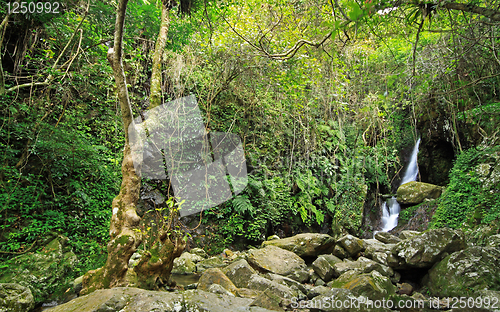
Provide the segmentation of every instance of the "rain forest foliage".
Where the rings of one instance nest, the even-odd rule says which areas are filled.
[[[449,186],[437,210],[435,226],[463,227],[499,221],[498,183],[484,190],[483,184],[468,173],[485,154],[496,152],[500,114],[500,35],[498,1],[475,1],[473,6],[459,6],[463,1],[307,1],[256,0],[222,2],[206,0],[193,3],[187,15],[183,0],[172,9],[166,49],[162,60],[163,102],[192,94],[196,96],[208,131],[237,133],[243,142],[249,174],[248,186],[238,196],[203,213],[201,220],[206,229],[205,249],[213,254],[236,242],[254,244],[271,234],[289,235],[305,229],[338,235],[348,232],[361,235],[370,228],[363,216],[379,209],[380,194],[394,194],[405,162],[402,151],[411,147],[418,136],[431,143],[436,135],[453,149],[449,162],[458,155],[451,172],[440,172],[434,183]],[[0,131],[0,257],[7,258],[36,247],[37,240],[54,230],[66,235],[80,259],[78,274],[104,265],[112,200],[119,193],[124,139],[113,73],[105,56],[113,41],[116,1],[87,1],[69,0],[61,4],[61,14],[8,14],[6,1],[0,1],[1,28]],[[124,65],[134,118],[149,107],[152,56],[160,27],[161,1],[131,0],[128,5],[124,38]],[[166,181],[144,181],[145,184],[171,197]],[[432,158],[431,150],[421,158]]]

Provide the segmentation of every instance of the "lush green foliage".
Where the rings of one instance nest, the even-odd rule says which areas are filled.
[[[454,228],[473,228],[477,225],[482,223],[487,225],[498,222],[500,218],[500,195],[499,191],[500,181],[498,174],[499,167],[498,163],[500,156],[500,148],[497,146],[472,148],[462,153],[458,156],[454,166],[450,174],[450,183],[437,209],[433,219],[433,227],[439,227],[448,226]]]
[[[347,232],[363,234],[363,216],[379,209],[367,200],[369,194],[392,193],[404,163],[401,151],[411,146],[419,134],[428,145],[421,158],[433,158],[432,149],[441,142],[452,142],[452,153],[475,146],[485,138],[495,137],[498,126],[498,93],[500,65],[497,52],[500,35],[497,24],[483,23],[480,16],[454,11],[422,19],[422,11],[411,2],[386,14],[373,13],[374,5],[383,5],[381,1],[294,2],[250,0],[241,2],[206,1],[189,17],[172,13],[167,48],[163,58],[163,101],[194,94],[200,104],[207,130],[236,133],[242,138],[249,171],[248,187],[231,200],[203,213],[207,235],[212,235],[211,252],[218,252],[234,242],[257,243],[270,234],[290,235],[303,230],[322,231],[337,235]],[[118,192],[123,136],[111,70],[105,57],[112,40],[115,2],[92,1],[80,31],[75,30],[85,15],[86,1],[69,1],[60,15],[12,16],[4,38],[2,54],[7,88],[53,77],[49,84],[20,89],[1,97],[0,138],[1,155],[0,181],[3,191],[0,195],[0,252],[23,252],[34,241],[50,231],[59,231],[68,236],[81,260],[80,270],[99,266],[107,243],[111,200]],[[433,225],[459,227],[463,224],[487,223],[498,218],[498,196],[493,187],[485,187],[475,169],[496,150],[490,149],[469,149],[460,155],[450,176],[450,183]],[[124,63],[134,116],[138,116],[147,109],[154,39],[159,29],[160,1],[129,0],[126,22]],[[170,197],[168,182],[143,181]],[[301,39],[309,42],[290,55],[279,56]],[[154,228],[143,225],[147,245],[154,242]],[[59,63],[54,64],[73,34],[73,38]],[[477,4],[495,8],[497,1]],[[155,225],[165,221],[159,216]]]

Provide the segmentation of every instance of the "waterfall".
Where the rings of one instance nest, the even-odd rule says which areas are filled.
[[[396,227],[398,223],[398,219],[400,211],[400,206],[395,197],[392,197],[382,204],[382,220],[381,218],[382,225],[382,231],[387,232],[391,230]],[[420,142],[420,137],[414,146],[408,166],[401,182],[400,186],[404,184],[412,181],[416,181],[418,176],[418,167],[417,158],[418,150]]]
[[[382,223],[383,227],[381,231],[386,232],[390,231],[391,230],[395,227],[397,226],[399,214],[400,212],[400,206],[395,197],[393,197],[383,203],[382,210],[383,215],[382,216]]]
[[[420,138],[419,138],[416,143],[413,149],[409,163],[407,168],[400,185],[402,185],[409,182],[418,180],[417,179],[418,173],[418,167],[417,158],[418,150],[420,142]]]

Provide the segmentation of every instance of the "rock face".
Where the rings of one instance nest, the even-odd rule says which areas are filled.
[[[249,251],[248,262],[253,266],[264,272],[270,272],[282,275],[287,275],[306,267],[305,261],[294,253],[271,245],[269,245],[263,248]]]
[[[43,250],[37,253],[28,253],[14,258],[2,263],[7,266],[0,271],[0,283],[15,283],[29,288],[35,300],[35,304],[46,301],[53,292],[58,292],[58,287],[61,296],[69,286],[64,289],[64,281],[72,270],[77,260],[75,254],[66,247],[67,237],[58,236],[45,246]],[[57,294],[50,299],[57,300]]]
[[[397,191],[397,201],[401,204],[417,204],[422,203],[426,199],[435,199],[440,196],[442,191],[442,187],[436,185],[420,182],[413,181],[404,184],[399,187]]]
[[[433,295],[442,297],[463,296],[466,289],[478,291],[485,289],[498,289],[500,286],[500,249],[491,247],[471,247],[464,250],[453,253],[444,259],[431,269],[425,278],[424,283],[429,289]]]
[[[6,283],[4,284],[0,284],[0,311],[18,312],[22,312],[29,311],[34,308],[35,304],[34,298],[29,288],[13,283]]]
[[[392,267],[399,268],[425,268],[430,267],[450,253],[464,249],[466,246],[463,233],[460,231],[445,228],[441,229],[429,230],[420,235],[414,237],[407,240],[404,240],[394,246],[391,253],[396,257],[396,261],[388,264]]]
[[[270,245],[274,246],[293,252],[297,255],[301,257],[306,256],[317,256],[320,254],[331,253],[333,248],[335,244],[335,240],[331,236],[326,234],[308,233],[303,233],[291,237],[280,239],[276,239],[265,241],[262,244],[263,247]]]
[[[67,303],[57,306],[50,310],[52,312],[78,312],[111,311],[158,311],[167,312],[190,311],[223,312],[243,311],[262,312],[272,311],[259,307],[251,307],[253,299],[241,298],[236,297],[219,295],[199,290],[191,290],[181,293],[174,293],[142,290],[142,289],[127,287],[116,287],[118,288],[98,290],[88,295],[77,298]]]

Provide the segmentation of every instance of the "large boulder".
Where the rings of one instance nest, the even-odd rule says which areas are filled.
[[[368,297],[373,300],[379,300],[386,299],[395,294],[395,288],[389,278],[380,274],[379,272],[375,271],[368,273],[360,273],[356,271],[348,271],[335,280],[331,284],[331,288],[344,288],[352,291],[355,295]]]
[[[53,239],[40,251],[36,253],[28,253],[11,259],[0,264],[0,267],[4,267],[0,272],[0,283],[15,283],[29,288],[35,300],[35,304],[44,302],[48,300],[60,300],[64,297],[64,291],[71,287],[70,283],[74,280],[69,278],[77,259],[75,255],[67,244],[68,239],[62,236],[58,236]]]
[[[396,268],[429,268],[435,263],[442,259],[450,253],[464,249],[466,247],[463,232],[446,228],[438,229],[429,230],[420,235],[414,237],[400,242],[393,247],[392,252],[397,261],[393,262],[389,261],[389,265]]]
[[[211,268],[204,271],[200,278],[198,282],[198,286],[197,288],[201,290],[208,291],[211,285],[216,284],[221,285],[225,289],[234,294],[238,293],[237,292],[237,287],[233,283],[220,269],[216,268]]]
[[[69,302],[55,307],[50,310],[52,312],[84,312],[107,311],[158,311],[167,312],[190,311],[219,312],[241,312],[245,311],[254,312],[269,312],[270,310],[260,307],[254,307],[250,306],[254,300],[250,299],[211,293],[199,290],[189,290],[182,293],[176,293],[152,291],[129,287],[117,287],[110,289],[104,289],[95,291],[90,294],[75,299]]]
[[[472,247],[453,253],[444,259],[429,270],[428,274],[424,279],[424,283],[428,288],[433,296],[443,297],[463,296],[466,289],[470,291],[477,291],[485,289],[500,289],[500,249],[491,247]]]
[[[263,247],[270,245],[275,246],[293,252],[299,256],[317,256],[320,254],[331,253],[335,244],[335,240],[331,236],[326,234],[310,233],[305,233],[282,239],[277,239],[265,241],[262,244]]]
[[[252,250],[249,253],[248,262],[254,267],[260,270],[260,271],[269,272],[282,275],[287,275],[306,267],[305,261],[294,253],[272,245],[269,245],[263,248]]]
[[[335,271],[334,270],[334,266],[337,262],[338,263],[343,261],[337,257],[333,255],[321,255],[312,263],[312,267],[313,269],[323,281],[327,282],[331,280],[331,279],[334,275]]]
[[[357,256],[358,253],[365,249],[364,243],[363,240],[349,234],[340,238],[337,242],[349,255],[349,256],[353,257]]]
[[[22,312],[29,311],[34,308],[35,304],[34,298],[29,288],[13,283],[5,283],[0,285],[0,311],[18,312]]]
[[[235,262],[224,268],[223,268],[222,272],[233,282],[236,287],[241,288],[245,288],[248,286],[248,282],[251,276],[257,272],[248,264],[246,260],[242,259]]]
[[[442,187],[436,185],[420,182],[413,181],[404,184],[399,187],[397,191],[397,201],[401,204],[414,204],[414,205],[422,203],[425,199],[436,199],[441,195],[442,191]]]

